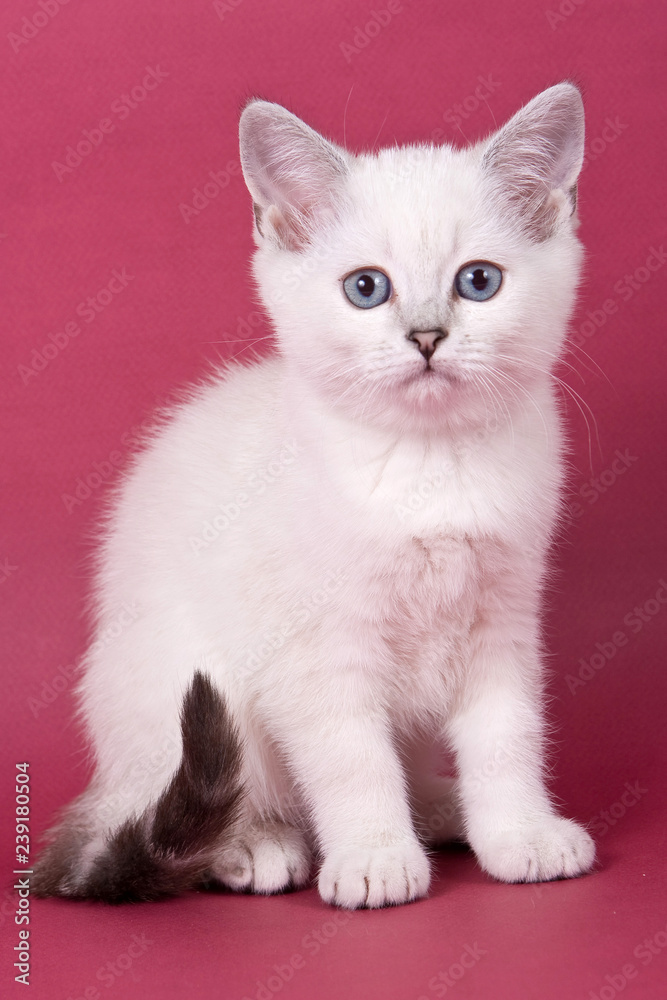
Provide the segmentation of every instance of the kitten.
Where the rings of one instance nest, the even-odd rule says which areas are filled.
[[[485,871],[504,882],[535,881],[580,875],[594,863],[594,844],[581,826],[558,815],[544,785],[540,592],[560,501],[563,437],[551,373],[563,346],[581,260],[575,213],[576,180],[583,160],[583,108],[578,90],[564,83],[538,95],[491,138],[464,150],[420,145],[355,156],[335,146],[277,104],[252,100],[240,118],[241,162],[256,214],[254,276],[278,338],[279,354],[215,377],[156,431],[118,495],[101,553],[98,581],[98,638],[88,653],[78,694],[97,762],[92,784],[67,811],[38,867],[35,887],[39,893],[120,901],[155,898],[214,882],[268,894],[306,883],[316,853],[322,899],[349,908],[404,903],[427,894],[430,844],[465,838]],[[438,777],[437,748],[452,751],[459,780]],[[113,641],[102,640],[128,604],[138,613]]]

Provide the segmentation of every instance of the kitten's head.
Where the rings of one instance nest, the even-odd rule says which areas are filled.
[[[574,299],[581,249],[576,236],[576,182],[583,160],[584,123],[581,96],[572,84],[559,84],[537,96],[489,139],[465,150],[428,146],[390,148],[356,157],[329,142],[279,105],[254,100],[245,109],[240,122],[241,163],[255,207],[257,250],[253,267],[261,296],[275,323],[281,351],[302,380],[330,405],[369,422],[406,429],[436,429],[484,419],[507,407],[552,369],[561,349]]]

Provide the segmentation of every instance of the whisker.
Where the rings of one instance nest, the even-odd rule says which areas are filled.
[[[606,373],[590,354],[584,350],[581,346],[569,341],[566,344],[566,349],[569,351],[577,350],[596,367],[601,377],[605,379],[614,392],[618,391],[608,377]],[[591,374],[595,374],[593,371]]]
[[[275,339],[275,335],[270,334],[265,336],[255,338],[251,338],[231,340],[226,339],[201,343],[210,345],[217,344],[215,345],[224,344],[243,344],[241,343],[254,344]]]
[[[590,427],[586,410],[588,411],[593,422],[596,440],[600,457],[601,460],[603,456],[599,435],[599,432],[596,418],[588,403],[570,386],[556,375],[552,375],[554,382],[568,393],[576,404],[585,422],[588,434],[588,440],[589,462],[591,473],[594,473],[592,455],[592,443]]]

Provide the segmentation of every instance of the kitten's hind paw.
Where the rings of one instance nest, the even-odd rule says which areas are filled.
[[[507,831],[491,840],[481,847],[474,845],[478,859],[485,870],[497,879],[507,882],[537,882],[578,876],[590,870],[595,859],[595,847],[592,839],[584,829],[573,821],[556,816],[548,816],[537,823]]]
[[[304,885],[307,881],[310,873],[311,857],[304,835],[294,827],[275,821],[254,824],[246,829],[228,846],[221,850],[210,872],[219,881],[237,891],[249,891],[261,894],[273,894]]]
[[[352,847],[335,852],[327,857],[320,872],[318,883],[320,895],[326,902],[350,909],[364,907],[373,908],[406,903],[423,896],[427,893],[430,880],[429,864],[425,853],[415,841],[388,846],[364,847]]]

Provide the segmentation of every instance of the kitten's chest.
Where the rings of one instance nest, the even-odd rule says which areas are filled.
[[[540,505],[532,504],[540,479],[546,485],[540,465],[528,451],[510,450],[499,440],[499,431],[495,440],[422,442],[402,439],[383,449],[367,442],[346,443],[339,451],[331,448],[327,466],[317,478],[319,482],[328,479],[338,530],[374,540],[379,547],[390,546],[401,548],[402,554],[411,564],[420,566],[424,575],[437,573],[448,566],[459,564],[467,558],[465,540],[495,537],[516,537],[517,531],[530,530],[531,511],[544,504],[546,497],[540,496]]]
[[[422,646],[432,637],[440,637],[445,632],[452,634],[468,627],[474,614],[483,571],[483,562],[475,546],[468,538],[444,534],[410,536],[359,563],[360,588],[364,593],[364,612],[380,624],[388,639],[411,647]]]
[[[513,552],[532,549],[549,520],[542,517],[550,502],[548,483],[529,447],[509,446],[498,429],[493,440],[422,441],[403,438],[393,441],[346,437],[328,441],[315,452],[308,480],[302,479],[292,505],[296,547],[314,567],[321,553],[343,566],[351,581],[344,591],[350,602],[344,612],[382,624],[393,636],[414,637],[423,642],[429,634],[466,631],[473,621],[482,588],[489,585],[497,571],[497,557],[506,562]]]
[[[465,588],[473,583],[479,574],[479,559],[472,543],[468,538],[444,534],[422,536],[414,535],[399,544],[392,560],[392,569],[387,575],[392,579],[393,592],[411,602],[417,598],[426,603],[433,604],[443,602],[448,604],[460,598]]]
[[[348,515],[364,525],[364,530],[407,540],[423,538],[430,565],[436,566],[452,555],[452,537],[486,537],[515,529],[517,512],[526,507],[526,497],[534,493],[537,481],[545,479],[542,456],[530,443],[512,437],[512,430],[495,428],[452,438],[425,439],[400,437],[396,440],[376,439],[369,435],[329,442],[322,478],[329,478],[332,495]]]
[[[462,650],[477,613],[479,592],[482,576],[482,561],[472,542],[468,538],[448,535],[431,535],[406,539],[384,566],[380,567],[376,586],[372,588],[375,599],[375,613],[383,638],[396,656],[397,661],[408,666],[410,674],[420,676],[425,669],[428,674],[439,673],[444,663],[452,662]]]
[[[480,556],[470,539],[446,534],[425,535],[414,535],[399,544],[388,562],[381,571],[390,589],[394,606],[408,617],[416,617],[427,625],[428,621],[441,619],[443,615],[451,615],[456,607],[460,606],[466,594],[471,595],[477,591],[482,571]]]

